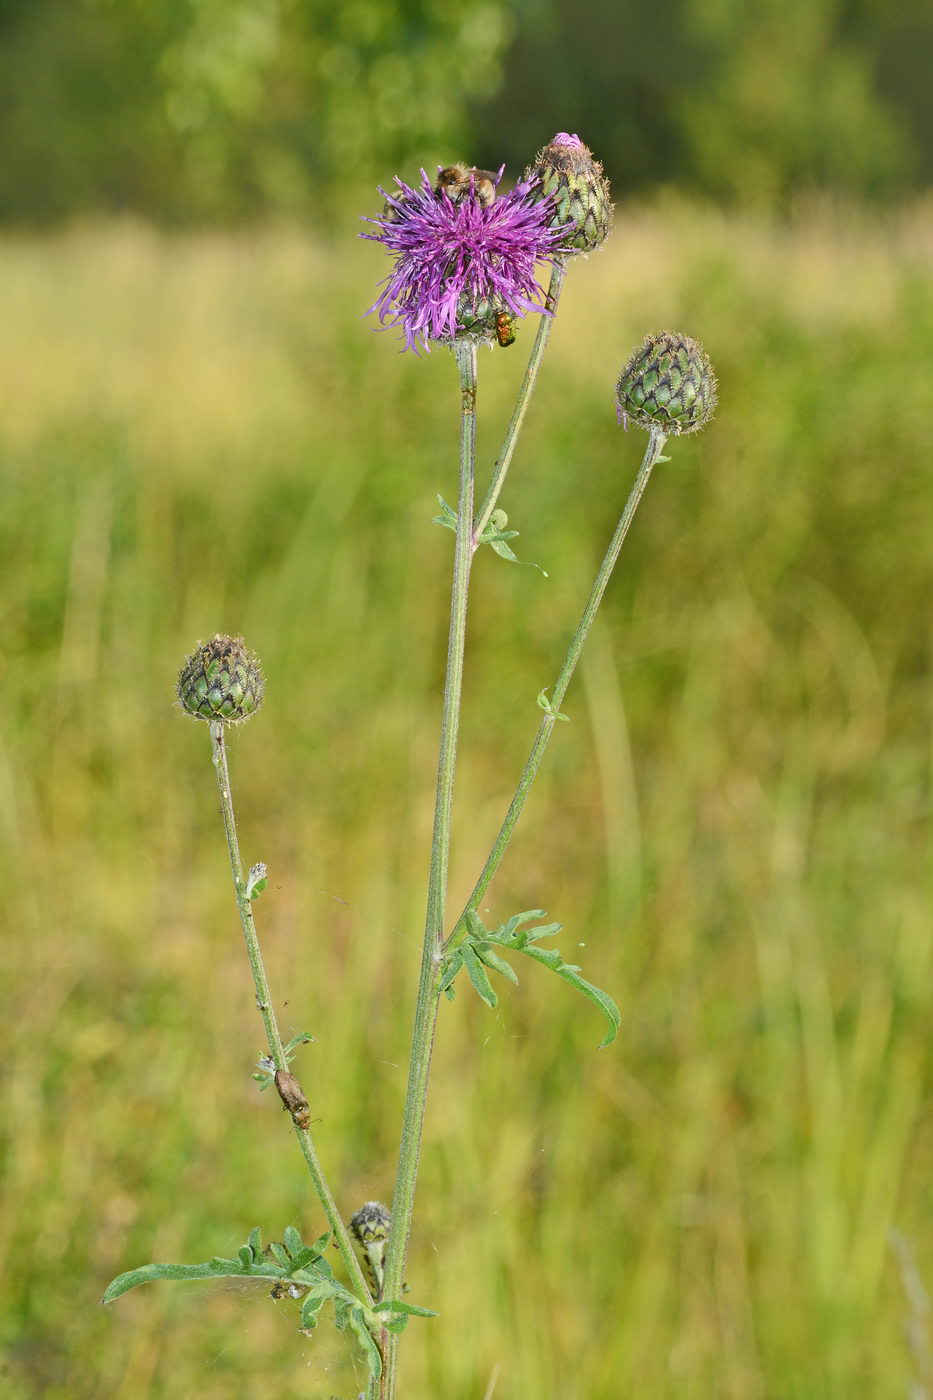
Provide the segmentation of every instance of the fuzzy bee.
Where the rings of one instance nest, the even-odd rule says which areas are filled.
[[[438,195],[445,193],[455,203],[459,203],[472,193],[482,207],[487,207],[492,204],[496,197],[497,173],[457,164],[439,170],[436,188]]]
[[[516,341],[516,333],[514,327],[514,317],[506,311],[497,311],[494,317],[494,322],[496,337],[499,345],[504,348],[511,346]]]

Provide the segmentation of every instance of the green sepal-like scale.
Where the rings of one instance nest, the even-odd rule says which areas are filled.
[[[264,680],[258,658],[245,645],[242,639],[219,634],[199,646],[187,660],[179,675],[177,693],[183,709],[194,717],[229,724],[242,722],[256,712],[262,703],[264,691]]]
[[[556,206],[550,226],[566,228],[566,240],[555,251],[561,253],[588,253],[600,247],[612,228],[613,206],[601,163],[595,159],[587,146],[575,135],[560,133],[537,154],[534,164],[525,171],[524,179],[538,179],[537,198],[552,197]]]
[[[648,336],[623,369],[617,384],[617,401],[621,414],[644,429],[657,429],[666,436],[691,433],[700,429],[709,421],[717,402],[715,374],[703,347],[690,337],[677,333],[664,332]]]
[[[465,294],[458,303],[455,340],[471,342],[478,345],[510,345],[515,341],[514,319],[501,297],[481,297],[475,300]],[[446,338],[442,343],[452,344],[451,338]]]

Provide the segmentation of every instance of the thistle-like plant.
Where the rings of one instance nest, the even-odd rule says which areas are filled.
[[[198,646],[182,668],[177,691],[183,709],[208,725],[240,921],[267,1043],[255,1077],[261,1090],[274,1086],[295,1132],[329,1230],[307,1245],[292,1226],[264,1250],[257,1226],[233,1259],[215,1258],[198,1265],[151,1264],[121,1275],[108,1287],[105,1302],[148,1280],[242,1278],[272,1281],[271,1295],[297,1303],[299,1326],[307,1335],[328,1303],[337,1326],[352,1333],[369,1366],[368,1400],[393,1400],[396,1394],[398,1337],[411,1317],[435,1315],[402,1299],[435,1028],[440,1004],[467,985],[489,1006],[496,1006],[495,976],[518,981],[514,963],[525,959],[553,972],[592,1003],[604,1018],[603,1047],[613,1042],[621,1022],[613,997],[593,984],[549,942],[561,929],[539,908],[518,913],[489,929],[478,909],[505,853],[556,725],[581,652],[645,488],[668,437],[703,428],[716,404],[715,378],[703,348],[687,336],[665,332],[650,336],[623,367],[616,388],[619,420],[648,430],[648,446],[555,681],[538,694],[539,725],[509,808],[465,906],[452,922],[447,915],[447,881],[469,587],[474,555],[485,544],[505,560],[515,561],[507,517],[498,502],[558,307],[568,258],[599,248],[611,227],[612,207],[601,167],[577,136],[561,133],[542,149],[512,193],[498,194],[502,174],[456,165],[440,168],[434,182],[422,171],[420,185],[398,183],[366,237],[384,245],[394,262],[374,307],[383,324],[401,326],[407,350],[439,343],[451,346],[459,376],[459,485],[456,509],[443,500],[436,521],[455,533],[448,645],[424,936],[392,1210],[370,1201],[345,1218],[328,1185],[311,1135],[312,1109],[291,1064],[307,1035],[282,1043],[256,931],[252,905],[266,887],[266,865],[258,863],[246,870],[240,857],[227,765],[225,729],[252,716],[263,702],[264,684],[258,661],[240,639],[219,635]],[[474,498],[478,344],[507,348],[514,340],[515,322],[541,312],[532,350],[505,437],[479,507]],[[324,1252],[331,1240],[339,1253],[345,1277],[337,1280]],[[551,267],[547,292],[535,280],[541,264]]]

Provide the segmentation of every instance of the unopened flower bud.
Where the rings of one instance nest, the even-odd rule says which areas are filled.
[[[366,1203],[355,1212],[350,1221],[350,1230],[359,1243],[364,1246],[387,1238],[391,1224],[391,1214],[385,1205],[375,1200]]]
[[[657,429],[666,436],[691,433],[704,427],[711,417],[717,402],[715,374],[703,347],[690,337],[677,333],[664,332],[648,336],[623,369],[617,384],[617,400],[620,414],[646,430]]]
[[[392,1220],[391,1212],[381,1202],[369,1201],[358,1209],[350,1219],[350,1231],[362,1251],[374,1293],[377,1297],[381,1296],[384,1278],[385,1251]]]
[[[192,716],[229,724],[241,722],[250,717],[261,705],[264,692],[264,680],[258,659],[245,645],[242,639],[219,634],[199,646],[187,660],[179,676],[177,691],[181,705]]]
[[[608,182],[604,176],[601,164],[577,135],[561,132],[538,153],[534,163],[526,170],[524,179],[538,179],[538,198],[552,197],[555,203],[551,228],[563,227],[566,235],[556,251],[561,253],[590,252],[600,247],[610,232],[613,214]]]

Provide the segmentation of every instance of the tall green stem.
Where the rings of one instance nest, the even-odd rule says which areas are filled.
[[[565,263],[559,256],[553,264],[546,301],[547,308],[552,314],[540,316],[535,339],[506,435],[487,490],[473,526],[473,549],[475,550],[495,508],[507,474],[527,408],[550,335],[565,276]]]
[[[445,946],[445,953],[461,944],[466,933],[466,915],[478,907],[498,868],[521,813],[557,720],[558,713],[637,508],[654,466],[661,454],[666,437],[652,429],[641,466],[598,574],[549,699],[549,710],[545,712],[510,806],[482,872]]]
[[[277,1070],[289,1071],[278,1026],[252,913],[238,842],[225,746],[224,725],[218,721],[211,721],[209,726],[213,761],[217,777],[238,910],[255,987],[256,1001],[265,1029],[270,1056]],[[310,1132],[293,1121],[293,1125],[315,1189],[357,1296],[370,1304],[371,1294],[319,1162]]]
[[[461,698],[469,580],[472,555],[472,531],[475,458],[476,346],[459,342],[455,346],[461,392],[460,475],[449,634],[425,929],[399,1159],[393,1202],[393,1219],[387,1249],[383,1296],[388,1299],[400,1298],[410,1231],[439,995],[439,968],[444,934],[452,801]],[[390,1400],[394,1394],[396,1337],[390,1339],[386,1385],[380,1393]]]

